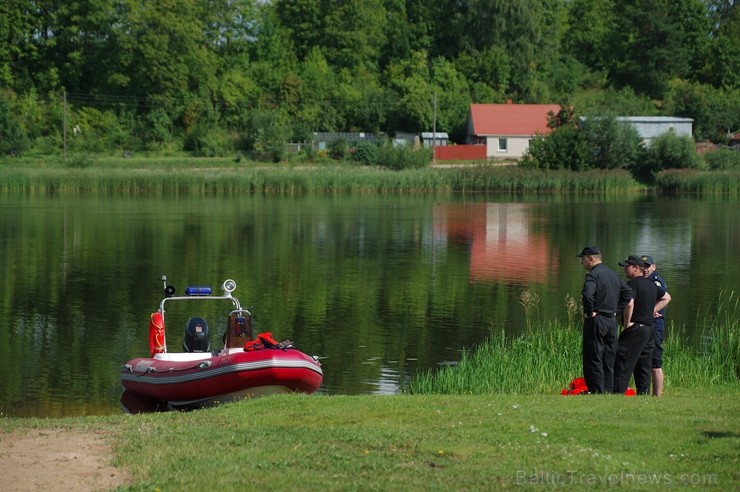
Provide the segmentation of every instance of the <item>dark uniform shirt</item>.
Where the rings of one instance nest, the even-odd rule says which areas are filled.
[[[667,285],[664,280],[657,272],[658,271],[653,271],[647,278],[651,281],[657,286],[667,292]],[[659,311],[662,318],[665,314],[665,307]]]
[[[623,310],[632,297],[632,292],[630,288],[620,276],[614,271],[605,266],[603,263],[599,263],[590,270],[586,275],[583,288],[582,295],[584,314],[589,318],[593,312],[614,316],[619,311]]]
[[[638,323],[645,325],[653,326],[654,312],[655,304],[665,295],[666,291],[662,287],[644,277],[640,276],[627,281],[632,290],[635,301],[631,322]]]

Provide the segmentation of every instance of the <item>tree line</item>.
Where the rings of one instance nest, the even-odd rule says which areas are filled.
[[[740,127],[740,9],[734,0],[101,0],[6,0],[0,7],[0,154],[28,151],[57,154],[62,147],[63,121],[67,121],[71,149],[88,152],[129,150],[186,151],[209,155],[246,151],[259,155],[280,155],[283,143],[310,141],[312,132],[357,131],[377,133],[444,131],[457,143],[463,140],[470,103],[558,103],[586,115],[673,115],[693,118],[696,139],[721,143]]]

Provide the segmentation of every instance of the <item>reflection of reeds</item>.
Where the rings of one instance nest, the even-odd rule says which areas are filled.
[[[417,394],[515,393],[538,394],[557,394],[571,379],[581,375],[581,333],[579,325],[551,323],[513,336],[499,332],[473,350],[464,352],[458,365],[419,374],[411,380],[405,391]],[[696,341],[688,336],[685,327],[677,328],[671,323],[667,325],[664,352],[665,389],[667,393],[676,388],[726,387],[736,391],[740,370],[740,304],[737,293],[722,294],[717,303],[700,315]],[[699,343],[705,336],[706,344]]]

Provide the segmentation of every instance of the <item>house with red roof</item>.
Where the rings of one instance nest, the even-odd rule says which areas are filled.
[[[471,104],[468,117],[466,143],[470,145],[486,145],[486,158],[491,159],[517,159],[522,158],[529,147],[530,140],[539,134],[546,134],[551,130],[547,127],[549,111],[556,114],[561,110],[560,105],[529,104],[514,104],[510,101],[506,104]]]

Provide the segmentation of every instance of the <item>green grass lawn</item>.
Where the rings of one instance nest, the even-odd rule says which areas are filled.
[[[68,418],[55,420],[27,419],[0,419],[0,432],[41,427],[103,431],[110,435],[115,449],[114,464],[129,471],[134,483],[129,490],[438,490],[561,489],[584,490],[620,487],[635,490],[689,489],[737,490],[740,485],[740,393],[736,385],[710,390],[673,390],[661,398],[608,396],[434,395],[352,396],[287,395],[248,400],[201,411],[125,416]]]

